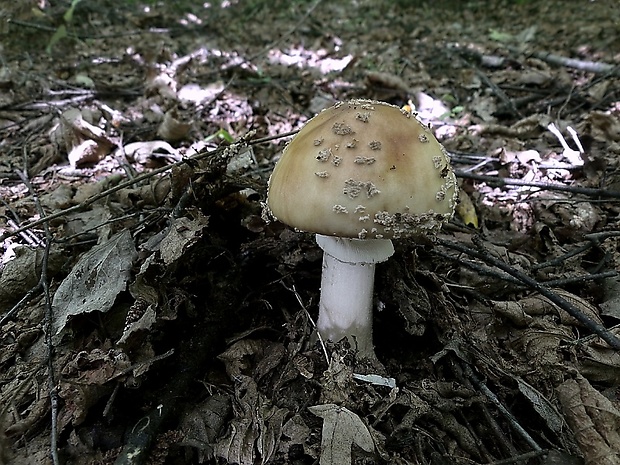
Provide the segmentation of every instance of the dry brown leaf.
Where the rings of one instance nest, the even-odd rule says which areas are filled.
[[[598,111],[594,111],[586,116],[584,130],[583,132],[589,133],[595,138],[604,142],[615,141],[620,141],[620,123],[615,115],[608,113]]]
[[[570,315],[547,298],[543,296],[536,294],[517,301],[491,301],[490,305],[494,311],[507,318],[513,323],[521,327],[529,326],[536,317],[547,316],[557,316],[562,324],[577,326],[584,326],[580,322]],[[582,313],[595,322],[602,325],[603,323],[596,308],[586,300],[579,297],[562,289],[552,289],[555,293],[570,303]]]
[[[81,111],[75,108],[70,108],[61,115],[59,130],[55,136],[65,147],[68,153],[68,158],[73,168],[86,164],[95,163],[99,161],[109,154],[112,148],[115,144],[106,134],[104,130],[90,123],[84,119]]]
[[[575,434],[575,438],[584,456],[586,465],[617,465],[620,461],[620,413],[615,407],[612,402],[591,386],[585,378],[579,376],[575,379],[567,380],[556,388],[560,402],[562,406],[566,420]]]
[[[398,90],[407,93],[410,91],[410,86],[400,77],[396,75],[390,73],[374,71],[370,71],[366,73],[366,77],[371,86],[380,87]]]
[[[611,385],[616,385],[620,384],[620,353],[612,348],[598,337],[589,340],[588,343],[581,345],[581,349],[578,354],[579,372],[590,381],[600,382]],[[620,328],[616,328],[609,329],[617,338],[620,334]]]
[[[107,242],[97,245],[83,255],[67,277],[63,280],[55,294],[52,302],[53,314],[53,334],[57,335],[64,329],[69,317],[96,311],[107,312],[113,305],[119,293],[126,289],[127,282],[129,278],[133,261],[136,255],[135,247],[129,230],[125,230],[111,238]]]
[[[157,131],[157,134],[165,140],[170,141],[176,141],[185,139],[188,135],[193,123],[191,122],[182,122],[178,120],[178,115],[176,111],[172,110],[164,114],[164,118]]]
[[[230,425],[229,433],[214,445],[214,452],[217,457],[224,458],[227,462],[242,465],[253,465],[267,463],[278,448],[283,426],[288,410],[275,406],[266,396],[259,392],[256,384],[253,379],[247,376],[240,375],[236,378],[234,408],[236,414]]]
[[[352,445],[358,446],[366,452],[371,453],[375,450],[374,442],[368,428],[356,414],[345,408],[332,404],[325,404],[308,407],[311,412],[324,419],[322,433],[320,465],[347,465],[352,463]]]

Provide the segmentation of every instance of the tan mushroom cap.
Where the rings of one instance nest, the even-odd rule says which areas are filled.
[[[451,218],[457,198],[456,181],[445,150],[429,130],[411,114],[387,103],[369,100],[353,100],[339,103],[323,111],[309,121],[286,147],[269,180],[268,206],[273,216],[282,222],[300,230],[334,236],[364,239],[387,239],[428,233],[434,231]]]

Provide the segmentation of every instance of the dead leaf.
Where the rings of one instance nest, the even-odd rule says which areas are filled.
[[[180,259],[187,251],[202,238],[202,231],[208,226],[208,219],[197,211],[193,211],[194,219],[183,217],[174,220],[170,227],[166,236],[160,243],[160,252],[164,265],[168,266]]]
[[[614,114],[598,111],[593,111],[585,117],[585,124],[582,125],[585,129],[579,133],[588,133],[594,138],[605,142],[614,141],[620,141],[620,123]]]
[[[156,157],[163,158],[167,161],[172,163],[180,160],[180,156],[177,150],[174,148],[167,142],[159,140],[153,140],[151,141],[143,141],[130,143],[116,150],[114,155],[117,156],[124,155],[127,159],[144,165],[148,163],[150,159]]]
[[[618,385],[620,382],[620,352],[612,348],[598,337],[590,339],[586,344],[581,345],[581,349],[578,355],[579,373],[592,382],[603,383],[611,385]],[[620,328],[610,328],[610,332],[617,337],[620,335]]]
[[[612,402],[591,386],[585,378],[579,376],[575,379],[568,380],[557,387],[557,393],[567,421],[575,434],[575,438],[584,456],[586,465],[615,465],[620,463],[620,413],[614,406]]]
[[[235,386],[235,395],[234,410],[237,414],[230,424],[229,434],[217,442],[214,446],[215,455],[224,459],[230,463],[236,463],[240,465],[254,465],[267,463],[278,448],[283,426],[288,410],[276,406],[264,395],[258,391],[257,385],[251,377],[240,375]]]
[[[192,126],[193,122],[187,122],[187,123],[179,121],[177,112],[175,110],[171,110],[164,115],[164,118],[157,131],[157,134],[165,140],[172,141],[178,141],[186,138]]]
[[[69,317],[95,311],[106,312],[111,308],[118,294],[125,290],[130,274],[132,263],[136,255],[136,251],[131,234],[127,229],[110,238],[107,242],[96,246],[82,256],[69,275],[63,280],[55,294],[52,304],[54,314],[53,327],[53,334],[58,335],[66,325]]]
[[[352,446],[354,445],[371,454],[375,449],[374,441],[367,427],[357,415],[344,407],[340,407],[334,404],[324,404],[307,408],[314,414],[324,419],[322,434],[320,465],[346,465],[352,463]]]
[[[461,219],[465,225],[471,226],[478,229],[479,225],[478,218],[474,204],[470,197],[461,189],[459,193],[459,202],[457,205],[456,212]]]
[[[491,309],[509,319],[514,324],[520,327],[530,326],[535,319],[534,317],[541,317],[546,315],[557,316],[562,324],[576,326],[583,326],[583,324],[545,297],[537,294],[516,301],[490,301]],[[602,325],[603,323],[596,308],[586,300],[562,289],[558,288],[552,291],[570,303],[586,316],[597,323]]]
[[[61,115],[59,130],[55,137],[61,141],[65,146],[68,153],[68,158],[73,168],[88,163],[95,163],[104,158],[115,144],[106,134],[104,130],[92,124],[85,120],[80,110],[75,108],[70,108]]]
[[[549,428],[559,436],[562,434],[562,430],[565,425],[563,418],[554,405],[535,388],[531,385],[520,378],[516,378],[519,390],[530,402],[535,411],[538,413],[545,422]]]
[[[187,411],[182,418],[180,428],[184,436],[181,445],[188,446],[198,449],[199,456],[198,463],[202,463],[213,457],[213,446],[222,433],[228,420],[232,413],[232,407],[229,396],[217,394],[208,398]]]
[[[399,76],[389,73],[385,72],[373,71],[368,71],[366,74],[366,78],[371,86],[393,89],[407,93],[410,91],[410,86]]]
[[[36,286],[39,280],[41,262],[42,262],[44,254],[43,250],[30,247],[23,247],[19,246],[14,248],[15,258],[8,260],[6,264],[2,267],[0,262],[0,312],[9,308],[23,297],[32,287]],[[48,261],[48,275],[55,275],[61,267],[64,261],[63,253],[58,247],[53,247]]]
[[[344,361],[344,357],[336,352],[334,352],[329,364],[328,368],[323,374],[321,381],[323,388],[320,401],[327,404],[334,403],[341,403],[346,401],[349,397],[351,393],[351,388],[354,382],[352,377],[353,373],[352,368]]]

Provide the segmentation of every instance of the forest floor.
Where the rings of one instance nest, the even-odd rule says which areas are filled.
[[[221,2],[161,2],[148,7],[133,1],[67,2],[49,8],[45,2],[24,1],[1,6],[0,93],[0,464],[174,464],[211,463],[325,465],[620,464],[620,278],[618,274],[620,230],[620,12],[616,0],[451,2],[234,0]],[[374,337],[379,366],[362,367],[346,343],[323,345],[314,335],[323,255],[311,234],[297,231],[262,215],[268,178],[291,133],[324,108],[351,98],[373,99],[412,109],[446,147],[460,185],[460,204],[435,241],[397,240],[395,256],[376,266]]]

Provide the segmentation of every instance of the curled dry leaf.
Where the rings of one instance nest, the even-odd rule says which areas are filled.
[[[405,92],[406,93],[410,93],[410,86],[399,76],[389,73],[385,72],[373,71],[368,71],[366,75],[367,80],[370,85],[375,87],[392,89]]]
[[[225,426],[232,413],[232,406],[229,397],[225,395],[216,394],[189,409],[185,412],[181,421],[180,428],[184,436],[182,445],[197,448],[199,455],[199,463],[203,463],[208,459],[213,456],[213,445],[224,431]]]
[[[612,348],[598,337],[590,339],[587,344],[582,344],[578,359],[579,365],[579,372],[590,381],[599,382],[611,385],[616,385],[620,384],[620,353]],[[616,328],[609,329],[617,338],[620,334],[620,328]]]
[[[61,114],[59,131],[56,135],[56,139],[63,143],[68,153],[68,158],[73,168],[86,164],[95,163],[104,158],[110,151],[115,144],[106,134],[104,130],[90,123],[84,119],[82,114],[79,109],[72,108]]]
[[[6,310],[21,299],[26,293],[38,283],[40,277],[41,265],[44,255],[43,249],[38,249],[30,247],[20,247],[14,247],[15,256],[12,260],[7,258],[7,263],[1,268],[0,281],[0,311]],[[48,261],[48,273],[51,277],[58,272],[62,266],[64,261],[63,252],[57,247],[53,245]]]
[[[186,138],[192,126],[192,121],[186,123],[179,121],[176,111],[169,111],[164,116],[164,118],[158,129],[157,134],[165,140],[172,141],[178,141]]]
[[[177,150],[167,142],[159,140],[154,140],[152,141],[143,141],[130,143],[121,147],[115,151],[115,156],[124,156],[130,161],[134,161],[140,164],[144,165],[148,164],[149,160],[156,157],[164,159],[172,163],[180,160],[180,156]]]
[[[263,394],[259,392],[255,381],[250,377],[241,375],[237,378],[238,382],[235,387],[235,396],[233,410],[236,414],[229,426],[228,434],[214,444],[214,455],[223,458],[229,463],[236,463],[240,465],[251,465],[268,463],[278,447],[285,418],[288,414],[288,410],[276,406]]]
[[[573,431],[584,457],[586,465],[615,465],[620,463],[620,413],[614,406],[612,402],[591,386],[585,378],[578,376],[577,378],[566,381],[556,388],[561,405],[567,422]]]
[[[557,316],[562,324],[574,326],[583,326],[580,322],[571,316],[565,311],[545,297],[537,294],[532,296],[527,297],[517,302],[509,301],[491,301],[491,308],[499,314],[507,318],[515,325],[521,327],[528,327],[537,316]],[[581,312],[593,321],[602,325],[603,323],[596,308],[584,299],[581,298],[562,289],[553,289],[554,292],[577,308]]]
[[[620,141],[620,123],[617,117],[610,113],[598,111],[593,111],[586,116],[585,123],[583,128],[585,132],[590,134],[596,139],[606,142],[613,141]]]
[[[169,266],[178,260],[194,245],[203,237],[203,231],[208,225],[208,218],[203,215],[198,211],[193,211],[194,218],[190,219],[185,217],[175,219],[171,225],[165,238],[161,241],[159,249],[161,257],[165,265]]]

